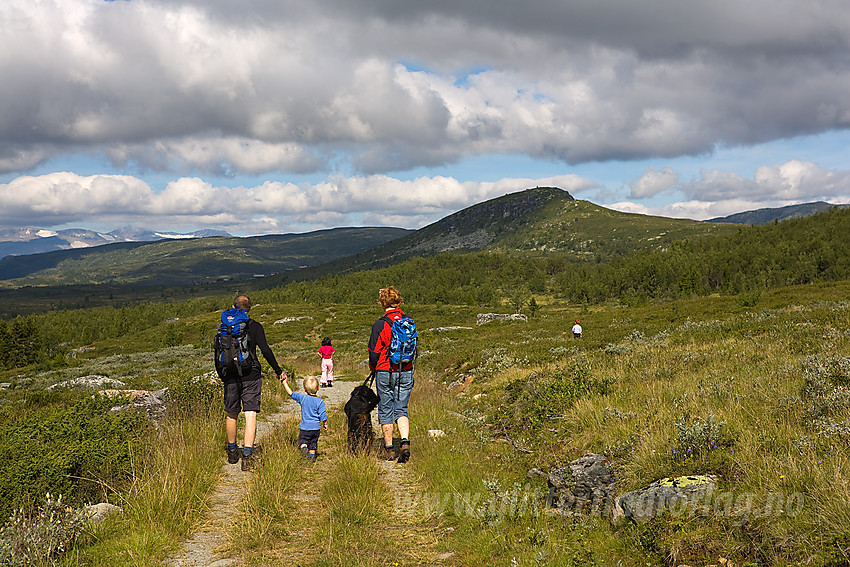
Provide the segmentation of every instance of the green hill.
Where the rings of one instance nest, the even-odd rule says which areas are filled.
[[[390,242],[364,253],[326,264],[308,272],[304,276],[337,274],[392,265],[417,256],[426,257],[448,252],[492,251],[524,256],[552,256],[574,260],[607,261],[615,257],[643,250],[661,249],[678,240],[733,233],[737,228],[727,223],[713,223],[618,212],[586,201],[576,200],[566,191],[553,187],[539,187],[510,194],[466,208],[404,237]]]
[[[9,256],[0,261],[0,287],[75,285],[111,283],[153,285],[187,285],[233,279],[241,279],[300,269],[364,251],[407,234],[407,229],[378,227],[374,228],[341,228],[298,234],[271,235],[245,238],[227,237],[112,244],[79,250],[65,250],[27,256]]]
[[[709,222],[722,222],[759,225],[771,222],[803,217],[827,211],[834,207],[843,208],[849,208],[850,204],[832,204],[820,201],[775,208],[765,208],[737,213],[723,217],[712,218]]]

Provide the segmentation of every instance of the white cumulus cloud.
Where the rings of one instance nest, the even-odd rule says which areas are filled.
[[[613,203],[607,206],[621,211],[681,218],[706,219],[724,216],[739,212],[764,208],[771,208],[816,201],[821,201],[838,204],[850,202],[850,170],[834,170],[821,167],[816,164],[799,160],[792,160],[782,164],[758,167],[751,179],[736,173],[719,170],[702,171],[699,179],[677,183],[676,187],[684,193],[686,200],[655,206],[627,201]],[[651,168],[638,181],[632,184],[632,196],[637,198],[654,194],[653,191],[640,191],[640,183],[647,179],[653,180],[659,174]],[[670,170],[668,180],[677,175]]]
[[[332,178],[326,182],[306,186],[270,181],[251,187],[215,186],[197,177],[178,178],[159,193],[142,180],[131,176],[105,175],[84,176],[64,172],[37,176],[20,177],[7,184],[0,184],[0,224],[11,225],[59,226],[74,223],[121,226],[130,222],[162,230],[186,227],[226,229],[236,234],[254,234],[274,232],[296,232],[336,226],[383,225],[418,228],[464,208],[488,199],[536,186],[556,186],[572,191],[595,187],[595,182],[573,175],[567,175],[540,179],[505,179],[494,182],[463,182],[447,177],[425,177],[404,181],[382,175]]]
[[[629,184],[631,189],[629,197],[634,198],[641,198],[650,197],[669,189],[678,183],[678,176],[672,168],[665,168],[658,172],[654,167],[650,166],[639,179]]]

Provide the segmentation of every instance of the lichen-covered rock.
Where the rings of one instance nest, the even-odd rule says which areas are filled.
[[[126,386],[123,382],[100,375],[89,375],[57,383],[47,388],[48,391],[53,391],[61,389],[91,389],[114,388],[120,388]]]
[[[121,507],[107,503],[100,503],[87,506],[82,509],[89,522],[94,523],[99,523],[109,516],[116,513],[123,513],[123,509]]]
[[[614,477],[613,472],[602,455],[590,453],[571,462],[568,466],[559,468],[550,472],[547,478],[549,489],[547,500],[548,505],[557,509],[566,514],[578,514],[586,511],[597,514],[608,514],[613,502],[614,486]]]
[[[542,480],[547,479],[548,475],[545,472],[538,468],[532,468],[527,471],[527,478],[534,480]]]
[[[142,409],[149,420],[157,422],[165,415],[168,390],[167,388],[152,392],[141,390],[128,391],[112,390],[101,391],[102,394],[111,396],[122,395],[128,395],[132,396],[132,403],[112,407],[110,411],[113,413],[119,413],[134,408]]]
[[[624,517],[641,524],[669,510],[673,512],[687,510],[698,505],[716,490],[717,478],[713,475],[693,475],[680,477],[660,479],[643,488],[623,494],[615,502],[612,517],[615,521]]]
[[[275,325],[288,323],[308,319],[306,320],[310,320],[315,319],[311,316],[290,316],[277,320],[273,324]]]

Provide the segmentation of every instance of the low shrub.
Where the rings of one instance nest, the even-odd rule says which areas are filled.
[[[0,530],[0,565],[13,567],[46,564],[56,557],[69,550],[71,546],[83,529],[87,519],[85,512],[66,505],[62,500],[62,495],[55,499],[48,493],[42,506],[33,512],[28,512],[23,509],[15,509],[10,519]]]
[[[804,380],[804,384],[801,396],[808,417],[813,420],[829,416],[837,412],[850,408],[850,357],[835,355],[833,356],[809,356],[801,364],[801,370]]]
[[[41,404],[25,411],[7,406],[0,418],[0,454],[10,457],[0,460],[0,517],[8,517],[15,508],[34,509],[46,493],[63,494],[69,503],[81,504],[91,501],[101,501],[107,492],[119,490],[132,477],[131,445],[140,439],[150,426],[139,412],[130,411],[114,414],[109,411],[118,401],[113,398],[69,393],[63,396],[49,395],[36,396]]]
[[[494,409],[494,423],[498,429],[505,431],[527,428],[541,427],[551,420],[560,418],[578,399],[588,396],[606,394],[613,379],[594,376],[589,362],[582,360],[564,366],[560,366],[549,372],[534,372],[526,378],[512,381],[505,387],[503,399]]]
[[[730,444],[730,440],[726,434],[724,421],[718,421],[710,411],[705,417],[689,420],[683,417],[677,420],[675,444],[671,452],[674,458],[683,459],[697,456]]]

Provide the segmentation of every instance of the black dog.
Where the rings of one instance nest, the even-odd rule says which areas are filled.
[[[367,385],[368,379],[364,383],[354,388],[349,399],[344,408],[348,421],[347,443],[350,451],[355,454],[372,447],[374,436],[371,420],[371,411],[375,409],[380,397]]]

